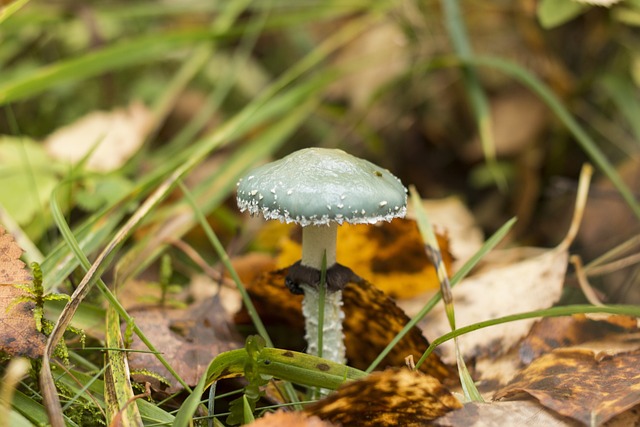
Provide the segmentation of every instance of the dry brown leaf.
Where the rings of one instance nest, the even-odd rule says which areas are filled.
[[[370,374],[365,378],[347,383],[328,397],[306,407],[305,412],[344,426],[360,427],[411,426],[422,426],[454,409],[462,407],[460,402],[438,381],[434,378],[416,371],[411,371],[405,368],[396,368]]]
[[[0,224],[0,284],[26,284],[31,282],[32,278],[27,270],[24,262],[19,259],[24,252],[18,245],[12,235],[7,233],[3,226]]]
[[[45,148],[52,157],[76,164],[91,152],[86,164],[86,169],[104,172],[112,171],[119,168],[136,153],[143,143],[150,129],[153,114],[142,104],[138,102],[134,102],[125,109],[118,109],[108,112],[99,111],[90,113],[71,124],[56,131],[45,140]]]
[[[583,315],[574,315],[574,316],[550,318],[543,318],[533,326],[529,334],[521,344],[519,348],[520,358],[524,364],[528,364],[543,354],[551,351],[555,348],[573,346],[591,341],[602,341],[601,347],[611,350],[615,348],[614,341],[619,342],[619,335],[627,338],[631,332],[638,332],[637,322],[635,318],[620,316],[611,316],[607,319],[598,321],[590,319]]]
[[[539,255],[493,269],[465,279],[453,289],[453,299],[455,307],[456,323],[458,327],[507,315],[547,308],[553,305],[560,298],[567,264],[567,254],[565,250],[552,249],[543,252]],[[485,354],[495,356],[507,351],[528,333],[536,319],[527,319],[482,329],[459,337],[460,346],[465,358],[481,357]],[[427,337],[432,340],[450,331],[450,326],[442,305],[438,305],[423,320],[420,325]],[[427,302],[421,298],[411,301],[403,301],[399,303],[411,316]],[[455,359],[452,342],[442,344],[443,360],[454,363]]]
[[[406,219],[397,218],[390,222],[382,222],[374,225],[362,224],[355,225],[345,224],[338,228],[337,262],[350,268],[357,274],[393,298],[406,298],[422,294],[426,291],[439,288],[439,283],[435,271],[425,252],[421,237],[415,221]],[[281,250],[277,260],[277,267],[283,268],[293,264],[301,258],[300,228],[297,227],[294,237],[285,239],[281,242]],[[446,267],[450,268],[453,259],[448,251],[448,240],[446,236],[437,235]]]
[[[22,302],[15,304],[16,299],[27,296],[26,292],[11,285],[0,285],[0,351],[5,352],[12,356],[26,356],[30,358],[40,358],[43,354],[45,345],[47,340],[46,336],[37,330],[33,311],[34,303],[30,302]]]
[[[434,421],[433,425],[440,426],[463,427],[489,427],[522,426],[569,427],[576,427],[581,425],[570,418],[562,417],[546,409],[535,401],[520,401],[511,402],[475,403],[467,403],[462,408],[454,410]]]
[[[343,324],[348,361],[350,365],[364,370],[410,320],[398,306],[382,292],[367,282],[361,283],[348,283],[343,292],[343,306],[345,317]],[[277,320],[284,321],[293,329],[298,329],[301,335],[304,323],[301,311],[302,295],[292,295],[284,285],[287,269],[264,273],[258,280],[247,285],[247,289],[261,317],[266,322]],[[417,328],[413,328],[383,360],[380,366],[404,366],[406,357],[411,355],[416,359],[428,346],[428,342]],[[422,371],[441,380],[451,377],[451,370],[433,353],[421,367]],[[240,315],[236,319],[247,322],[247,318]]]
[[[609,356],[599,357],[593,352],[588,350],[560,349],[544,355],[534,361],[514,378],[512,382],[495,395],[496,399],[516,396],[520,393],[526,393],[536,398],[543,405],[561,414],[577,420],[586,425],[599,425],[632,408],[640,403],[640,350]]]
[[[605,354],[610,356],[619,353],[632,351],[640,348],[640,342],[636,318],[621,316],[610,316],[597,320],[589,319],[584,314],[571,317],[547,318],[543,319],[534,325],[529,334],[518,346],[514,347],[506,353],[499,356],[490,355],[476,359],[474,377],[477,381],[479,390],[487,398],[509,383],[519,371],[536,358],[557,348],[569,346],[574,349],[585,350],[591,350],[600,357]]]
[[[204,373],[213,357],[222,352],[242,347],[244,343],[242,339],[229,323],[226,314],[216,298],[212,298],[183,309],[164,309],[160,308],[139,310],[130,312],[137,325],[183,379],[190,385],[195,385]],[[155,391],[163,391],[170,394],[183,389],[153,354],[130,352],[128,354],[130,370],[148,370],[161,375],[171,383],[169,387],[160,383],[157,379],[140,373],[132,376],[137,382],[149,381]],[[130,349],[145,351],[149,350],[135,335]]]
[[[302,412],[290,412],[278,411],[274,413],[268,413],[264,416],[250,424],[246,425],[248,427],[336,427],[335,424],[322,420],[315,416],[309,416]]]
[[[514,347],[506,353],[498,356],[488,356],[477,359],[473,367],[473,376],[478,389],[486,401],[490,401],[497,391],[508,384],[523,367],[522,363],[519,356],[518,348]]]
[[[25,301],[16,304],[17,299],[28,297],[28,293],[12,285],[29,283],[32,279],[24,264],[20,259],[23,252],[10,234],[6,233],[4,228],[0,225],[0,350],[12,356],[26,356],[32,358],[38,358],[42,356],[46,342],[46,336],[37,330],[33,313],[34,303]]]

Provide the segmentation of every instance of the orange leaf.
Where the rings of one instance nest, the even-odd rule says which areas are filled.
[[[344,224],[338,228],[337,262],[350,268],[356,273],[392,297],[397,298],[409,298],[438,288],[439,284],[435,270],[425,254],[424,246],[415,221],[397,218],[390,222],[383,222],[372,225],[360,224],[356,225]],[[280,245],[281,251],[276,262],[279,268],[287,267],[301,258],[301,234],[298,226],[293,236],[283,240]],[[448,250],[448,239],[444,236],[438,235],[438,241],[447,269],[451,266],[452,258]]]

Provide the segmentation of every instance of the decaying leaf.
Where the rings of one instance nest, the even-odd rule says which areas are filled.
[[[362,379],[345,384],[328,397],[306,407],[306,412],[332,422],[354,427],[391,426],[422,426],[452,410],[461,407],[460,402],[437,380],[430,376],[403,368],[394,368],[372,374]]]
[[[551,318],[543,318],[533,326],[529,334],[519,346],[520,358],[524,364],[528,364],[541,355],[549,352],[556,348],[572,346],[597,340],[603,342],[602,346],[611,350],[619,346],[621,333],[624,338],[633,332],[638,332],[637,319],[623,316],[611,316],[602,320],[593,320],[584,315],[574,315],[574,316]]]
[[[534,361],[514,378],[512,382],[495,395],[496,399],[512,397],[520,393],[526,393],[536,398],[543,405],[561,414],[577,420],[586,425],[599,425],[626,411],[640,403],[640,350],[610,356],[597,354],[589,350],[573,349],[560,349],[544,355]]]
[[[247,427],[335,427],[335,424],[322,420],[315,416],[309,416],[302,412],[289,412],[280,411],[273,413],[269,413],[254,422],[247,425]]]
[[[4,285],[19,284],[26,284],[32,282],[32,277],[26,269],[25,263],[19,259],[24,252],[18,245],[11,234],[8,234],[2,225],[0,225],[0,284]]]
[[[610,356],[619,353],[632,351],[640,348],[639,334],[636,319],[624,316],[606,316],[596,320],[584,315],[577,315],[564,317],[542,319],[534,325],[526,338],[519,344],[500,356],[490,355],[478,358],[475,364],[475,378],[483,395],[489,398],[499,390],[504,387],[527,365],[537,358],[558,348],[571,346],[575,349],[589,350],[602,355],[606,354]]]
[[[46,336],[37,330],[33,313],[34,303],[26,301],[15,303],[19,300],[28,297],[28,293],[12,285],[29,283],[32,279],[20,257],[23,252],[10,234],[6,233],[4,228],[0,225],[0,350],[12,356],[26,356],[32,358],[37,358],[42,356],[46,342]]]
[[[344,224],[338,228],[337,262],[348,267],[391,297],[406,298],[422,294],[428,290],[438,289],[439,284],[435,270],[426,255],[416,222],[408,219],[397,218],[390,222],[382,222],[374,225],[362,224],[355,225]],[[282,241],[281,250],[277,260],[277,267],[282,268],[287,267],[301,258],[301,228],[294,228],[294,236]],[[439,235],[438,240],[446,266],[451,267],[452,258],[448,250],[448,242],[445,236]]]
[[[150,129],[153,114],[142,104],[137,102],[124,109],[117,109],[110,112],[93,112],[71,124],[56,131],[45,140],[45,146],[48,153],[54,158],[75,163],[79,162],[91,152],[86,164],[87,169],[103,172],[108,172],[119,168],[140,148]]]
[[[352,366],[364,370],[408,322],[409,318],[389,297],[366,281],[358,283],[349,283],[343,291],[343,308],[345,315],[343,323],[348,362]],[[292,327],[302,331],[304,322],[301,312],[302,295],[292,295],[284,284],[287,270],[283,269],[263,274],[254,282],[247,284],[247,289],[252,298],[261,317],[266,321],[278,319],[285,322]],[[428,342],[417,328],[413,328],[383,360],[380,366],[404,366],[406,357],[410,355],[417,357],[427,348]],[[451,373],[448,367],[441,362],[437,355],[433,354],[421,367],[422,371],[441,380],[449,377]]]
[[[219,353],[243,347],[243,340],[229,324],[225,313],[216,298],[212,298],[184,309],[174,309],[150,308],[130,312],[136,323],[158,350],[163,352],[165,358],[189,385],[195,385],[206,370],[211,360]],[[169,373],[153,354],[146,353],[130,352],[128,355],[131,372],[147,370],[160,375],[170,383],[169,387],[152,377],[140,373],[132,376],[138,381],[149,381],[154,389],[171,394],[182,389],[180,385]],[[146,351],[149,349],[135,335],[130,349]]]
[[[0,350],[12,356],[26,356],[30,358],[38,358],[42,356],[47,339],[46,336],[37,330],[33,313],[34,303],[30,302],[22,302],[15,304],[16,299],[29,296],[26,292],[11,285],[0,285]]]
[[[458,327],[507,315],[547,308],[553,305],[560,298],[567,264],[567,250],[552,249],[544,251],[538,255],[508,264],[465,279],[452,290],[456,314],[456,323]],[[529,319],[490,327],[473,332],[460,337],[459,341],[464,357],[469,358],[490,355],[494,356],[507,351],[528,333],[536,319]],[[450,331],[450,326],[442,305],[438,305],[419,323],[428,339],[436,338]],[[425,301],[421,299],[416,299],[412,302],[401,302],[401,305],[410,315],[423,306]],[[452,342],[447,342],[442,347],[444,361],[453,363],[455,359]]]
[[[547,410],[535,401],[521,400],[513,402],[478,403],[474,402],[467,403],[461,408],[452,411],[440,418],[433,421],[433,425],[439,426],[462,427],[491,427],[514,426],[574,427],[581,425],[573,420],[559,415]]]

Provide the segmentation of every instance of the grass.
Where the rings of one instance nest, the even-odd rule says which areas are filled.
[[[306,1],[292,7],[290,2],[237,0],[216,4],[194,0],[181,5],[145,2],[64,7],[16,1],[0,10],[1,128],[6,135],[40,137],[83,113],[143,99],[152,113],[151,131],[139,153],[113,173],[130,183],[127,191],[109,195],[109,201],[94,210],[83,210],[77,199],[78,192],[108,177],[77,167],[56,169],[57,186],[38,218],[44,234],[28,234],[29,224],[10,221],[12,212],[2,212],[5,226],[25,242],[22,246],[40,249],[45,291],[71,293],[69,304],[50,303],[46,312],[55,323],[43,360],[31,363],[34,370],[41,364],[39,388],[32,378],[3,382],[2,395],[13,395],[13,406],[0,405],[0,419],[11,419],[11,425],[88,425],[86,419],[109,424],[119,417],[137,425],[189,425],[198,408],[206,408],[201,397],[209,385],[229,372],[248,375],[247,366],[254,366],[259,374],[287,380],[286,395],[291,404],[302,408],[294,384],[312,388],[336,388],[343,380],[360,378],[366,373],[336,364],[328,373],[316,370],[318,360],[300,353],[288,364],[278,359],[269,335],[231,263],[229,248],[241,219],[233,218],[224,227],[209,222],[229,214],[225,202],[232,196],[237,179],[252,166],[301,146],[323,144],[379,154],[381,162],[393,149],[382,141],[404,138],[402,126],[378,129],[367,121],[368,114],[386,103],[406,116],[417,108],[435,109],[439,99],[421,99],[419,105],[404,105],[402,87],[419,79],[417,94],[425,87],[422,82],[444,76],[454,81],[461,76],[462,103],[471,110],[468,126],[480,134],[488,167],[503,193],[509,191],[508,179],[497,170],[496,146],[492,136],[491,95],[484,82],[486,70],[498,70],[512,83],[522,84],[544,102],[557,119],[563,131],[614,185],[633,213],[640,219],[640,203],[614,167],[618,158],[579,121],[568,103],[545,80],[510,59],[474,53],[469,39],[476,29],[465,26],[465,5],[455,1],[440,2],[453,49],[424,55],[419,42],[430,41],[423,25],[428,18],[402,13],[423,7],[435,13],[439,2],[406,2],[403,10],[390,1]],[[138,326],[120,299],[117,288],[152,270],[163,253],[177,258],[170,241],[185,238],[198,226],[208,242],[197,247],[204,257],[222,264],[240,291],[254,326],[267,345],[251,354],[248,348],[213,356],[208,371],[192,389]],[[335,56],[369,30],[387,22],[405,28],[413,44],[405,48],[413,57],[404,70],[379,87],[372,88],[367,111],[349,111],[350,106],[329,100],[337,80],[385,63],[385,56],[363,59],[355,55],[340,63]],[[132,325],[132,330],[184,388],[189,396],[178,401],[178,409],[141,398],[131,385],[123,351],[126,344],[119,327],[121,322]],[[70,350],[73,363],[67,368],[52,360],[52,352],[70,325],[88,325],[97,322],[104,327],[106,359],[99,363],[91,351]],[[442,342],[480,328],[526,318],[600,312],[638,316],[637,307],[571,305],[515,315],[456,329],[431,343],[421,361]],[[481,250],[450,279],[453,287],[509,232],[515,220],[508,220],[489,238]],[[619,126],[638,133],[633,119],[637,105],[622,98],[620,87],[608,82],[606,87],[621,115]],[[393,348],[441,299],[436,294],[365,371],[372,372]],[[187,93],[198,93],[201,103],[171,130],[176,108]],[[183,280],[196,269],[192,264],[179,262]],[[3,362],[2,371],[8,376],[14,367]],[[345,143],[330,140],[334,135],[347,136]],[[216,167],[205,166],[212,159],[219,161]]]

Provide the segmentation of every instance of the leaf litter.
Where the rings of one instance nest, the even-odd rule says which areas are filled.
[[[209,298],[183,309],[151,308],[147,307],[129,312],[138,326],[150,341],[163,353],[165,358],[188,385],[195,385],[205,372],[213,356],[225,351],[241,348],[244,344],[244,340],[230,323],[225,311],[217,298]],[[129,365],[137,382],[150,382],[154,390],[170,394],[180,391],[184,389],[157,359],[154,354],[146,352],[149,348],[135,335],[129,349],[141,351],[129,353]],[[158,375],[165,379],[167,383],[158,379]],[[147,375],[146,371],[152,372],[157,375]]]
[[[46,336],[37,330],[33,310],[36,305],[28,300],[30,294],[14,285],[22,285],[30,283],[32,279],[23,261],[19,260],[23,252],[12,237],[0,224],[0,350],[12,356],[26,356],[30,358],[38,358],[42,356],[46,342]]]

